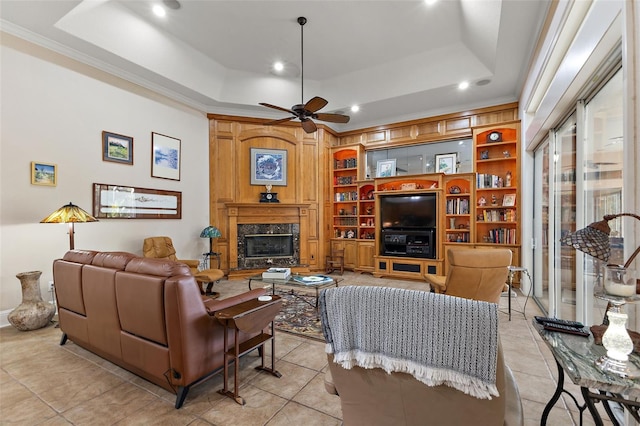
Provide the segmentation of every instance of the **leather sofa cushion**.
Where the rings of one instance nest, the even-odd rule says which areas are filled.
[[[96,254],[91,265],[120,270],[124,270],[126,266],[130,260],[136,258],[136,255],[126,252],[103,252]]]
[[[91,264],[92,260],[98,253],[97,251],[79,250],[70,250],[63,256],[63,260],[76,263],[85,264]]]
[[[166,346],[167,342],[165,323],[164,300],[164,278],[145,274],[128,272],[130,263],[134,263],[137,259],[133,259],[127,266],[127,271],[117,273],[115,281],[115,291],[120,323],[123,331]],[[188,267],[184,267],[188,272]]]
[[[108,354],[117,358],[121,358],[120,331],[120,326],[114,288],[115,276],[118,270],[92,265],[85,265],[82,274],[82,286],[87,317],[87,324],[90,344]]]
[[[192,275],[190,269],[186,264],[178,263],[170,260],[150,258],[142,258],[136,257],[127,263],[125,271],[134,273],[158,276],[163,277],[168,277],[180,275]]]
[[[81,282],[83,264],[64,260],[55,261],[53,268],[55,280],[55,288],[56,298],[59,309],[65,309],[82,315],[86,315]]]

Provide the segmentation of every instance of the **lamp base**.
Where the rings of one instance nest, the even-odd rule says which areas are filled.
[[[596,367],[597,367],[604,372],[612,373],[618,375],[622,377],[626,377],[630,376],[630,371],[626,361],[620,361],[609,357],[605,355],[596,360],[595,363]]]

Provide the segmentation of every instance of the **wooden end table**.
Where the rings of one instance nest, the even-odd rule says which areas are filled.
[[[249,300],[219,311],[213,316],[224,325],[224,387],[218,392],[233,399],[240,405],[245,405],[245,400],[238,395],[239,384],[239,357],[261,346],[261,365],[255,369],[266,371],[279,378],[281,374],[275,370],[275,337],[274,320],[281,308],[282,302],[280,296],[272,295],[270,301],[261,301],[257,299]],[[271,368],[265,367],[265,356],[264,345],[268,340],[272,340]],[[234,363],[234,389],[232,393],[228,388],[228,367],[232,359]],[[239,340],[239,331],[250,334],[259,332],[261,333],[241,344]],[[229,343],[228,334],[230,329],[234,331],[234,338],[233,347]],[[270,323],[270,334],[263,331]]]

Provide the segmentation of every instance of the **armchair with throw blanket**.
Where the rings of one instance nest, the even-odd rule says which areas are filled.
[[[327,342],[329,368],[324,380],[327,392],[340,395],[344,425],[439,425],[523,425],[523,411],[516,382],[504,360],[498,334],[497,304],[419,291],[370,286],[348,286],[323,290],[319,302],[323,333]]]

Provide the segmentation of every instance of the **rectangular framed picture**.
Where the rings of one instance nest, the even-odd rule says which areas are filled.
[[[516,200],[516,194],[505,194],[503,198],[503,201],[502,206],[506,206],[507,207],[511,206],[515,206]]]
[[[250,153],[250,161],[251,185],[268,185],[287,186],[287,151],[283,150],[256,148],[251,148]]]
[[[157,133],[152,132],[151,171],[151,176],[154,177],[173,180],[180,180],[181,155],[181,140]]]
[[[111,132],[103,131],[102,134],[102,141],[103,161],[109,161],[124,164],[133,165],[133,138],[127,136],[116,134]]]
[[[102,219],[181,219],[181,192],[142,188],[105,184],[93,183],[93,213],[94,217]]]
[[[53,164],[31,161],[31,184],[35,185],[52,186],[57,186],[57,165]]]
[[[440,154],[435,156],[435,166],[436,164],[435,172],[438,173],[453,174],[457,172],[457,153],[450,153],[448,154]]]
[[[376,167],[376,177],[390,177],[396,175],[396,159],[389,159],[387,160],[378,160]]]

